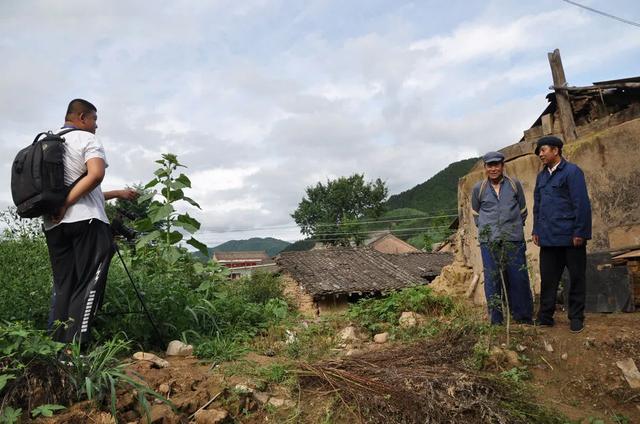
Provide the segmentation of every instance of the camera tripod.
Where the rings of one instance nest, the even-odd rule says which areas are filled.
[[[161,334],[156,325],[154,320],[147,307],[139,290],[134,281],[122,256],[118,245],[114,240],[113,244],[115,251],[120,259],[123,266],[131,284],[142,307],[145,314],[148,320],[151,325],[158,340],[164,346],[164,340]]]

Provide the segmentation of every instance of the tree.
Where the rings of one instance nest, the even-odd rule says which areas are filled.
[[[334,245],[349,245],[352,241],[359,245],[364,239],[363,231],[358,231],[361,227],[357,220],[364,218],[377,218],[384,212],[384,202],[387,197],[388,191],[384,182],[380,179],[370,182],[365,182],[363,174],[355,174],[349,177],[341,177],[335,180],[327,180],[326,185],[320,182],[313,186],[307,187],[306,196],[302,199],[297,208],[291,216],[300,227],[302,233],[319,241]]]

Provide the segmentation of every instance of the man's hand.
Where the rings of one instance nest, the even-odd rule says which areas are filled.
[[[537,246],[539,246],[539,236],[535,234],[533,236],[532,234],[532,239],[534,244]]]
[[[120,190],[119,191],[118,198],[124,200],[130,200],[128,201],[135,200],[139,195],[139,194],[135,189],[127,188],[126,189]]]
[[[126,189],[108,191],[103,193],[105,200],[118,199],[125,200],[129,201],[134,200],[140,195],[135,189],[129,188],[124,188]]]
[[[51,217],[53,223],[56,224],[60,223],[64,217],[66,213],[68,206],[65,204],[59,208]]]
[[[585,239],[580,237],[573,237],[573,246],[576,247],[580,247],[584,245]]]

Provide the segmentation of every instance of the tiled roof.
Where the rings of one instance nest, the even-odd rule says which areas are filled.
[[[383,254],[385,258],[399,267],[423,279],[432,279],[439,275],[443,267],[453,262],[453,254],[441,252],[436,253],[414,252],[400,254]]]
[[[418,255],[409,259],[395,261],[389,258],[395,256],[401,257],[406,255],[398,255],[383,254],[367,247],[342,247],[307,251],[282,253],[276,257],[276,261],[280,268],[292,276],[307,292],[313,296],[332,294],[364,293],[385,292],[426,282],[415,265],[419,260],[419,254],[424,260],[424,264],[429,270],[435,269],[436,265],[431,264],[428,258],[433,254],[421,253],[413,253],[408,255]]]

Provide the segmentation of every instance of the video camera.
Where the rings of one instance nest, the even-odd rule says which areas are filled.
[[[116,209],[117,213],[115,217],[111,220],[111,227],[113,236],[120,236],[129,241],[135,240],[139,233],[132,228],[127,226],[122,222],[125,217],[131,220],[135,220],[141,217],[134,212],[128,211],[118,207]]]

